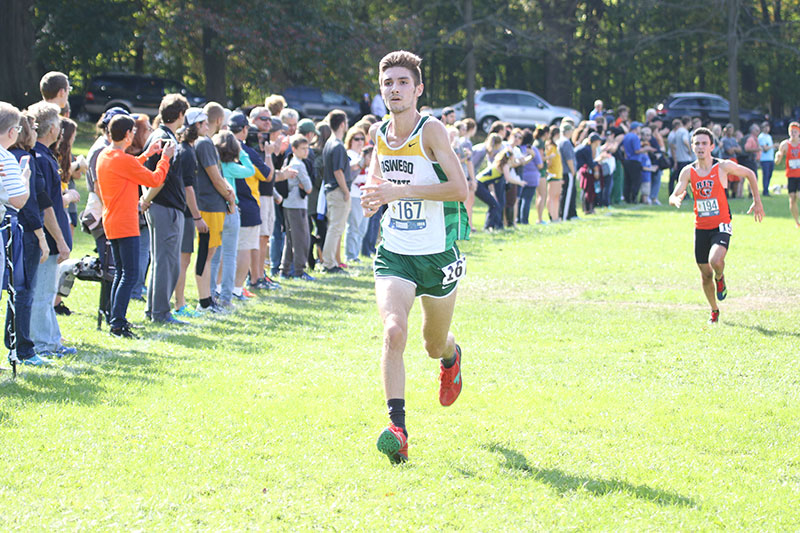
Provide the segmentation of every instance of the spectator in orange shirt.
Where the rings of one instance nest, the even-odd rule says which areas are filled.
[[[117,115],[110,121],[109,128],[112,144],[99,155],[97,165],[97,184],[103,204],[103,217],[105,233],[111,244],[116,269],[111,294],[111,334],[118,337],[135,338],[126,317],[127,309],[133,287],[138,277],[139,261],[139,238],[140,234],[138,208],[139,197],[138,186],[157,187],[163,183],[170,166],[170,160],[175,151],[175,142],[168,142],[163,147],[161,142],[152,143],[145,153],[136,158],[125,151],[133,142],[136,131],[134,119],[126,115]],[[149,170],[142,165],[147,159],[158,153],[162,154],[155,171]]]

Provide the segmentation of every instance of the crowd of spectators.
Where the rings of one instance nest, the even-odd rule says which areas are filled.
[[[279,94],[267,97],[263,106],[229,111],[215,101],[194,109],[181,94],[165,94],[155,120],[117,108],[108,109],[97,123],[97,137],[86,157],[71,154],[78,126],[68,116],[69,79],[63,73],[50,72],[41,79],[42,100],[22,112],[7,103],[0,103],[0,210],[5,214],[4,239],[12,235],[15,297],[14,313],[7,313],[6,344],[21,363],[40,367],[77,350],[64,344],[56,315],[71,313],[57,293],[59,265],[70,257],[75,227],[92,234],[101,264],[115,267],[107,318],[111,335],[135,339],[137,325],[127,319],[130,298],[146,301],[145,319],[179,328],[198,315],[230,312],[236,302],[250,299],[259,291],[280,290],[282,278],[314,283],[317,276],[343,274],[352,265],[373,254],[379,237],[379,217],[364,218],[360,204],[360,188],[365,184],[373,149],[370,130],[387,113],[379,96],[362,99],[363,117],[352,127],[345,112],[336,109],[319,122],[300,118]],[[491,232],[530,223],[547,224],[578,219],[578,205],[585,216],[620,202],[659,205],[660,187],[665,174],[671,191],[681,169],[693,161],[689,132],[704,124],[695,117],[684,117],[666,125],[652,108],[646,111],[643,122],[630,119],[630,109],[622,104],[611,114],[598,99],[586,120],[523,129],[507,122],[495,121],[483,142],[472,144],[478,128],[473,119],[456,120],[454,109],[444,108],[442,118],[469,185],[468,211],[472,225],[475,197],[488,206],[483,229]],[[747,137],[730,125],[714,125],[716,157],[733,159],[755,171],[760,168],[767,197],[776,146],[766,124],[752,126]],[[75,182],[85,175],[88,197],[80,213]],[[197,294],[187,298],[186,284],[193,258]],[[742,183],[731,178],[730,195],[743,196]]]

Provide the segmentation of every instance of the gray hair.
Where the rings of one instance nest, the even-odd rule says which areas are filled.
[[[60,109],[58,105],[41,101],[29,107],[28,111],[34,118],[38,124],[37,133],[40,137],[46,135],[52,127],[60,127]]]
[[[255,106],[251,111],[249,115],[249,119],[252,121],[253,120],[264,111],[268,111],[269,110],[265,107],[261,106]]]
[[[0,102],[0,134],[5,134],[8,130],[20,124],[21,114],[19,110],[14,106],[5,102]]]
[[[299,120],[299,114],[296,110],[287,107],[282,110],[280,114],[280,120],[285,123],[287,119],[292,119],[296,121]]]

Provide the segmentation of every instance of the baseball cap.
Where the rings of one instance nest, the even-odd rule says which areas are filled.
[[[227,121],[228,128],[233,132],[239,132],[250,125],[247,117],[240,111],[232,112]]]
[[[630,126],[629,130],[633,130],[642,126],[642,123],[641,123],[637,121],[633,121],[630,125]]]
[[[201,108],[195,107],[191,107],[186,111],[185,118],[185,125],[189,126],[193,124],[201,122],[207,120],[207,116]]]
[[[113,117],[117,115],[131,115],[128,111],[121,107],[113,107],[107,110],[106,110],[102,117],[102,124],[104,127],[108,125]]]
[[[269,133],[273,133],[281,130],[284,129],[284,126],[280,119],[276,118],[277,117],[272,117],[271,120],[271,126],[269,132]]]
[[[300,120],[297,126],[297,130],[299,134],[305,135],[312,132],[318,135],[319,133],[316,128],[313,121],[307,118],[303,118],[305,119]]]
[[[455,112],[454,108],[447,106],[449,107],[445,107],[442,112],[442,116],[448,115]]]
[[[596,133],[592,133],[589,137],[589,141],[590,143],[602,140],[600,136]]]

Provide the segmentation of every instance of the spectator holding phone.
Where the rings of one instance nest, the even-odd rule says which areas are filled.
[[[142,195],[141,204],[149,230],[152,271],[148,285],[146,315],[151,321],[174,325],[182,325],[187,324],[171,315],[170,301],[180,273],[180,252],[185,220],[184,213],[186,206],[185,184],[182,173],[182,165],[173,154],[169,170],[163,183],[149,189]],[[188,101],[181,94],[168,94],[163,98],[159,108],[161,123],[150,135],[145,144],[145,151],[154,144],[178,146],[177,132],[184,124],[185,114],[189,107]],[[149,170],[154,171],[165,155],[158,156],[157,152],[143,164]]]
[[[141,156],[135,157],[125,151],[133,141],[135,133],[135,122],[130,116],[120,115],[113,118],[109,125],[112,144],[99,155],[97,165],[97,183],[104,206],[103,217],[106,236],[110,240],[116,268],[111,297],[111,334],[118,337],[136,338],[126,317],[131,291],[138,277],[139,259],[139,225],[138,220],[139,186],[157,187],[163,183],[170,168],[170,161],[176,150],[176,143],[168,142],[164,148],[160,140],[151,144]],[[144,162],[160,152],[161,156],[154,172],[144,167]]]

